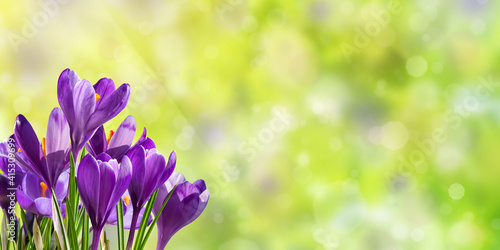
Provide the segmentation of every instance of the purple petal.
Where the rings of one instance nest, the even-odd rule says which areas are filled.
[[[62,151],[66,152],[68,150],[69,146],[70,137],[69,126],[63,112],[60,108],[54,108],[50,114],[48,123],[47,127],[46,148],[46,154],[50,154],[55,152]]]
[[[128,157],[124,156],[117,176],[116,183],[115,187],[114,188],[113,193],[110,199],[110,204],[109,202],[108,210],[110,210],[114,207],[116,207],[116,205],[119,201],[119,200],[127,190],[128,187],[130,183],[132,172],[132,166],[130,161]]]
[[[100,154],[96,157],[97,162],[98,161],[104,162],[108,162],[113,159],[106,153],[102,153]]]
[[[86,155],[82,160],[78,169],[77,179],[77,183],[81,198],[84,206],[93,224],[96,222],[97,216],[97,212],[99,203],[100,177],[100,169],[97,163],[94,158],[90,155]]]
[[[50,114],[47,128],[46,149],[47,168],[50,170],[48,183],[49,187],[53,187],[59,176],[69,164],[65,160],[67,152],[69,148],[69,126],[63,113],[61,109],[55,108]]]
[[[173,186],[178,185],[186,181],[185,177],[181,174],[177,172],[173,172],[169,178],[165,183],[166,186],[169,193],[173,188]]]
[[[87,125],[90,130],[94,129],[102,125],[120,113],[125,107],[127,103],[130,96],[130,86],[127,84],[123,84],[115,91],[110,95],[103,99],[101,103],[95,109],[95,111],[90,118]]]
[[[176,164],[177,157],[176,156],[176,152],[174,151],[170,154],[168,162],[162,176],[161,177],[159,181],[162,183],[166,182],[169,178],[173,172],[175,168]]]
[[[90,154],[91,154],[95,157],[98,155],[107,151],[107,141],[105,131],[103,126],[100,126],[96,131],[93,136],[89,141],[89,142],[86,147]]]
[[[62,173],[58,179],[57,183],[54,190],[57,198],[59,201],[60,202],[66,197],[69,185],[70,172],[66,171]]]
[[[76,83],[80,81],[80,79],[77,74],[69,69],[65,69],[61,74],[58,81],[57,94],[59,103],[67,118],[70,124],[74,124],[75,120],[75,115],[73,103],[73,90]]]
[[[113,194],[114,186],[115,188],[116,178],[115,173],[112,167],[106,162],[99,163],[100,173],[100,188],[98,189],[99,195],[99,201],[97,213],[97,221],[99,226],[107,220],[106,215],[110,202],[111,197]]]
[[[108,154],[114,158],[117,159],[121,158],[129,149],[133,141],[135,135],[136,129],[136,121],[134,117],[128,116],[120,125],[111,139],[108,146]]]
[[[33,200],[37,198],[42,196],[42,189],[40,185],[42,181],[35,175],[31,173],[28,172],[22,182],[21,186],[24,193]],[[47,190],[46,194],[50,194]]]
[[[149,138],[146,138],[145,140],[138,144],[139,145],[146,149],[147,150],[153,149],[156,148],[155,144],[153,140]]]
[[[135,146],[129,151],[127,155],[131,162],[132,168],[132,176],[128,190],[129,191],[132,203],[135,203],[136,205],[140,205],[140,199],[142,195],[145,182],[145,169],[146,157],[144,148],[141,146]]]
[[[95,90],[95,91],[100,97],[100,99],[96,101],[96,106],[99,106],[102,101],[112,94],[115,90],[115,86],[114,82],[110,79],[106,78],[102,78],[93,86]]]
[[[36,199],[35,198],[34,202],[36,209],[36,214],[43,215],[41,216],[51,217],[52,213],[52,209],[51,198],[41,197]]]
[[[159,182],[165,170],[166,162],[164,156],[160,154],[157,153],[150,155],[146,158],[146,167],[145,172],[144,187],[141,199],[147,200],[152,194],[160,185],[164,183],[164,181],[160,183]]]
[[[18,115],[15,124],[15,133],[17,141],[22,151],[27,157],[32,164],[36,166],[41,166],[44,161],[43,156],[41,149],[40,143],[31,125],[23,115]]]
[[[34,202],[32,198],[31,198],[24,192],[19,188],[16,191],[16,195],[17,201],[20,207],[25,210],[36,214],[38,213]]]

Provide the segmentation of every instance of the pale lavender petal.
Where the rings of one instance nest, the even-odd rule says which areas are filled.
[[[111,156],[116,159],[120,159],[129,149],[133,141],[135,135],[136,129],[136,121],[134,117],[128,116],[120,125],[111,139],[109,143],[107,153]]]

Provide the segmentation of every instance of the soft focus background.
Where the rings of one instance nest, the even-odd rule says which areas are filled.
[[[94,83],[102,77],[112,78],[116,84],[130,83],[133,89],[130,103],[124,112],[104,127],[114,130],[128,114],[135,116],[139,127],[145,127],[164,155],[176,150],[178,154],[177,170],[190,180],[205,179],[211,195],[208,207],[198,220],[180,231],[169,244],[170,249],[493,249],[500,249],[499,156],[496,152],[500,135],[500,77],[499,73],[500,7],[498,2],[485,0],[434,1],[276,0],[206,0],[96,1],[56,0],[28,1],[0,1],[0,137],[6,138],[11,134],[16,115],[22,113],[31,121],[40,137],[44,135],[49,112],[57,105],[56,86],[59,73],[67,67]],[[113,227],[108,227],[108,237],[115,238]]]

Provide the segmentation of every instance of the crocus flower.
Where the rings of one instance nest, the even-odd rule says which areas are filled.
[[[75,72],[69,69],[65,69],[61,74],[58,81],[58,97],[59,103],[67,118],[70,127],[72,150],[75,161],[80,151],[89,140],[99,127],[120,113],[125,107],[128,101],[130,94],[130,87],[127,83],[122,85],[116,90],[115,85],[111,79],[105,78],[100,79],[93,87],[88,80],[81,80]]]
[[[32,173],[28,172],[22,181],[22,185],[18,187],[16,194],[18,201],[20,207],[27,211],[40,216],[52,218],[52,203],[51,192],[47,185],[42,180]],[[61,174],[56,183],[54,191],[62,211],[63,215],[65,211],[65,204],[62,204],[63,199],[65,198],[68,190],[69,182],[69,171],[66,171]]]
[[[25,171],[19,167],[15,160],[15,154],[16,148],[15,140],[12,135],[8,140],[8,141],[0,143],[0,169],[2,173],[0,175],[0,206],[3,210],[7,211],[10,205],[15,205],[17,199],[15,193],[15,189],[20,185],[25,174]]]
[[[182,174],[174,173],[172,175],[166,183],[160,187],[153,209],[155,216],[159,216],[157,223],[158,233],[158,237],[157,250],[165,248],[172,236],[182,228],[191,223],[198,218],[205,208],[209,199],[209,191],[206,187],[205,182],[201,179],[193,183],[187,182]],[[158,213],[162,206],[167,196],[175,185],[177,185],[166,205],[163,211],[158,215]]]
[[[15,124],[15,138],[20,148],[18,150],[23,154],[16,154],[16,160],[20,166],[36,175],[46,184],[49,189],[55,188],[56,183],[62,173],[69,168],[69,127],[62,110],[58,108],[54,108],[51,113],[48,121],[46,138],[42,138],[42,143],[40,143],[31,125],[23,115],[18,115]],[[27,158],[27,162],[23,158]]]
[[[130,196],[133,210],[133,214],[131,224],[136,225],[138,219],[139,213],[152,194],[169,178],[175,168],[176,160],[176,156],[175,151],[172,151],[167,164],[163,155],[157,152],[155,148],[150,149],[146,149],[141,145],[136,145],[131,149],[127,155],[129,157],[132,164],[132,178],[128,189]],[[133,227],[130,231],[127,246],[127,250],[132,247],[135,229]]]
[[[131,177],[131,163],[128,157],[124,155],[120,168],[118,162],[107,154],[103,153],[98,156],[97,160],[90,154],[86,155],[82,160],[78,169],[77,182],[82,202],[90,218],[93,229],[93,236],[92,249],[97,250],[99,243],[99,238],[102,230],[112,210],[116,205],[121,197],[127,189],[129,185]]]
[[[130,196],[127,190],[122,197],[123,201],[123,210],[124,216],[123,221],[125,230],[126,229],[130,229],[132,224],[132,220],[133,212],[132,204],[130,201]],[[115,225],[117,225],[117,212],[115,207],[111,212],[106,224]],[[138,229],[142,220],[145,211],[144,207],[140,212],[137,220],[135,229]],[[152,215],[150,213],[147,225],[149,226],[153,219]]]
[[[106,153],[114,159],[117,159],[120,163],[122,157],[128,152],[131,147],[135,135],[136,129],[136,121],[134,117],[128,116],[120,125],[116,131],[110,130],[109,135],[106,139],[106,135],[104,126],[99,127],[96,132],[89,141],[90,142],[86,145],[87,151],[95,157],[102,153]],[[151,139],[146,138],[147,134],[145,127],[142,135],[139,139],[136,144],[144,145],[149,142],[145,141]],[[154,142],[153,145],[154,148]]]

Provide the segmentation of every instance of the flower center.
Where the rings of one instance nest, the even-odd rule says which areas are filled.
[[[110,130],[109,135],[107,141],[107,146],[109,146],[109,143],[114,134],[114,131],[112,130]]]
[[[18,148],[18,152],[21,152],[22,151],[21,148]]]
[[[42,139],[42,148],[45,159],[46,157],[46,139],[44,136]]]
[[[130,197],[129,196],[125,196],[124,201],[127,206],[130,204]]]
[[[100,99],[101,98],[99,94],[96,93],[95,95],[96,97],[96,101]]]
[[[41,182],[40,185],[42,189],[42,197],[46,197],[45,193],[48,187],[47,186],[44,182]]]

